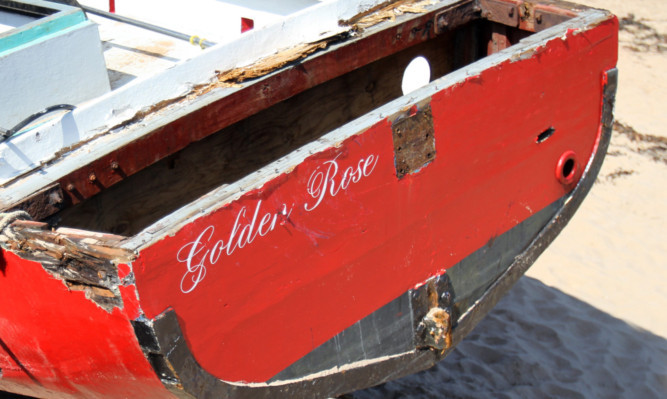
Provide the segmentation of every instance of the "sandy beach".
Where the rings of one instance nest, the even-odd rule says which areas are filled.
[[[499,304],[449,357],[431,370],[351,395],[354,399],[387,398],[663,398],[667,397],[667,230],[667,29],[667,3],[663,0],[581,0],[583,4],[611,10],[620,19],[619,85],[615,112],[616,122],[609,152],[597,182],[572,221],[547,251]]]

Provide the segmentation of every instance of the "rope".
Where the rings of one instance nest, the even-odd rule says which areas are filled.
[[[3,248],[7,249],[7,243],[14,240],[17,238],[13,230],[10,226],[14,221],[19,220],[32,220],[31,215],[24,211],[20,210],[16,211],[4,213],[0,213],[0,244]]]

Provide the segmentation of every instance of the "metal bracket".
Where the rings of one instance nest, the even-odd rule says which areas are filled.
[[[513,27],[517,27],[519,24],[520,11],[519,6],[522,2],[514,0],[479,0],[479,7],[481,7],[481,14],[482,18],[508,26]]]
[[[451,329],[451,317],[450,313],[443,309],[438,307],[430,308],[430,310],[420,323],[421,337],[423,344],[424,345],[442,352],[452,346]]]
[[[446,350],[452,347],[452,328],[454,324],[454,317],[452,313],[452,308],[454,295],[449,277],[446,273],[433,278],[428,281],[423,288],[413,291],[413,307],[416,311],[415,314],[416,318],[415,331],[416,347],[435,351],[439,356],[444,354]]]

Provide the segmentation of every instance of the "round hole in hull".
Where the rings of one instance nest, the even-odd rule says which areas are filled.
[[[571,185],[575,180],[578,170],[579,166],[577,160],[576,155],[573,151],[569,150],[561,155],[557,164],[556,171],[556,178],[564,185]]]

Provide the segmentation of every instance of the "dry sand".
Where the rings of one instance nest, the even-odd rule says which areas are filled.
[[[569,225],[527,274],[451,355],[431,370],[352,395],[355,399],[384,398],[667,398],[667,203],[667,0],[580,0],[585,4],[613,11],[621,21],[619,69],[620,77],[615,114],[617,120],[608,156],[595,186]]]

